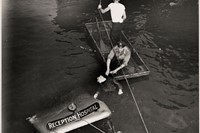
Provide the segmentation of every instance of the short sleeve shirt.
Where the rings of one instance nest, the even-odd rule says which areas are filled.
[[[110,9],[111,14],[112,22],[117,23],[122,23],[123,21],[122,17],[125,10],[125,6],[123,4],[119,3],[110,3],[108,6]]]

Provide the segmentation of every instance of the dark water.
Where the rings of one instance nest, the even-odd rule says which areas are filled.
[[[101,70],[100,64],[88,41],[84,23],[95,21],[95,16],[100,18],[96,9],[98,1],[81,0],[76,0],[69,2],[61,0],[43,0],[39,1],[35,0],[9,0],[7,3],[3,2],[3,24],[2,57],[3,65],[2,78],[3,82],[2,99],[2,127],[4,133],[22,133],[33,132],[31,127],[26,118],[35,114],[35,113],[47,110],[66,101],[71,101],[78,96],[82,94],[93,95],[97,87],[96,78]],[[198,119],[198,99],[199,93],[198,84],[198,49],[198,8],[195,2],[190,2],[186,1],[181,7],[168,7],[169,2],[161,1],[162,2],[133,1],[123,0],[126,7],[128,20],[125,23],[124,30],[128,38],[144,60],[151,72],[149,77],[129,80],[131,87],[134,87],[134,93],[150,133],[197,133],[199,124]],[[123,96],[118,96],[116,92],[108,93],[100,95],[100,99],[106,102],[113,112],[113,121],[117,128],[125,133],[134,132],[146,133],[128,89],[124,81],[121,82],[125,89]],[[102,1],[103,7],[107,5],[110,1]],[[104,15],[104,19],[109,19],[109,13]]]

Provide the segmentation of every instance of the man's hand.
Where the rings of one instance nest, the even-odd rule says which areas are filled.
[[[107,70],[105,73],[106,76],[108,76],[110,72],[110,70]]]
[[[116,69],[112,71],[109,72],[112,74],[116,74],[118,70]]]
[[[135,47],[134,49],[133,47],[133,52],[136,53]]]
[[[98,6],[98,9],[101,9],[102,7],[100,3]]]

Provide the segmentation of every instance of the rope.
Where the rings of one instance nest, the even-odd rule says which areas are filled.
[[[113,48],[113,44],[108,32],[105,25],[103,17],[99,9],[98,9],[100,16],[102,20],[103,24],[105,28],[105,30],[108,36],[109,40],[111,43],[111,44]]]
[[[144,119],[142,115],[139,107],[133,92],[134,90],[134,86],[133,88],[132,86],[133,90],[131,88],[127,78],[125,75],[125,73],[122,67],[122,72],[127,84],[129,89],[131,93],[131,95],[134,101],[136,106],[141,119],[143,124],[146,131],[146,133],[149,133],[148,129],[145,123]],[[110,41],[113,48],[113,43],[112,42],[109,34],[107,30],[106,29],[106,28],[103,17],[100,11],[101,10],[98,10],[103,23],[105,30]],[[118,61],[119,63],[119,60]]]
[[[105,132],[99,128],[85,120],[81,119],[81,120],[86,122],[88,124],[102,133],[107,133]]]

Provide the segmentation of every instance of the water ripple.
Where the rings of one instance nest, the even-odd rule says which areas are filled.
[[[165,104],[158,101],[159,100],[153,99],[152,99],[157,105],[163,108],[175,110],[180,109],[179,107],[173,105],[169,105],[165,103]]]

